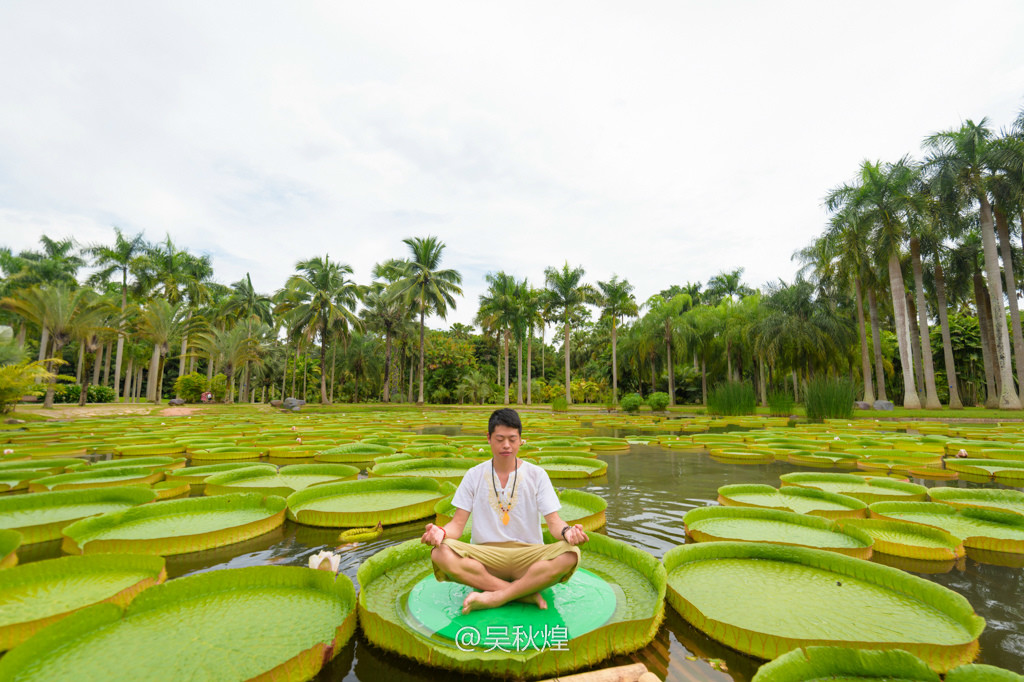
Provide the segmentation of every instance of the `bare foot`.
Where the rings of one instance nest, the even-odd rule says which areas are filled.
[[[517,599],[516,601],[529,604],[535,604],[540,610],[546,610],[548,607],[546,600],[538,592],[530,595],[526,595]]]
[[[495,592],[470,592],[463,601],[462,613],[467,614],[472,611],[493,608],[501,605],[495,597]]]

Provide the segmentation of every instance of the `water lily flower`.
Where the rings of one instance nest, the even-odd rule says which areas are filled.
[[[309,567],[313,569],[328,570],[334,573],[338,572],[340,565],[340,556],[329,551],[324,550],[309,556]]]
[[[965,449],[961,448],[957,453],[956,457],[961,458],[966,458],[969,456],[967,451]]]
[[[10,448],[7,448],[3,450],[3,454],[5,455],[9,455],[14,454],[14,450]]]

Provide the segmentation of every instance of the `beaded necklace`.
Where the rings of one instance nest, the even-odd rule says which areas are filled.
[[[501,519],[503,524],[507,526],[510,522],[509,512],[513,505],[513,501],[518,475],[518,459],[516,456],[513,483],[511,494],[507,495],[503,490],[499,492],[493,463],[492,459],[492,484],[502,515]]]

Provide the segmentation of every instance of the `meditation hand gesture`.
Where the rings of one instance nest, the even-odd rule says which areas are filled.
[[[446,534],[443,528],[432,523],[427,523],[425,532],[421,538],[421,543],[436,547],[440,545],[446,537]]]
[[[566,527],[563,537],[567,543],[574,546],[583,544],[587,542],[589,538],[584,530],[582,525],[577,524]]]

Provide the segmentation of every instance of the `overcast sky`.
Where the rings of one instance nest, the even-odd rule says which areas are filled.
[[[639,301],[674,283],[705,282],[720,271],[744,267],[749,286],[796,276],[792,254],[819,234],[826,222],[821,199],[830,188],[851,180],[863,159],[890,161],[919,152],[923,136],[987,116],[996,129],[1008,126],[1024,106],[1024,4],[1017,2],[550,2],[184,2],[8,0],[0,4],[0,244],[16,250],[35,247],[41,234],[109,244],[115,226],[211,255],[217,279],[227,285],[250,272],[256,289],[268,293],[280,288],[298,260],[324,254],[352,266],[356,281],[368,284],[373,263],[406,255],[404,237],[436,235],[447,244],[444,264],[463,273],[465,295],[444,323],[472,321],[486,273],[502,269],[541,287],[546,266],[583,266],[591,283],[617,274],[633,283]]]

